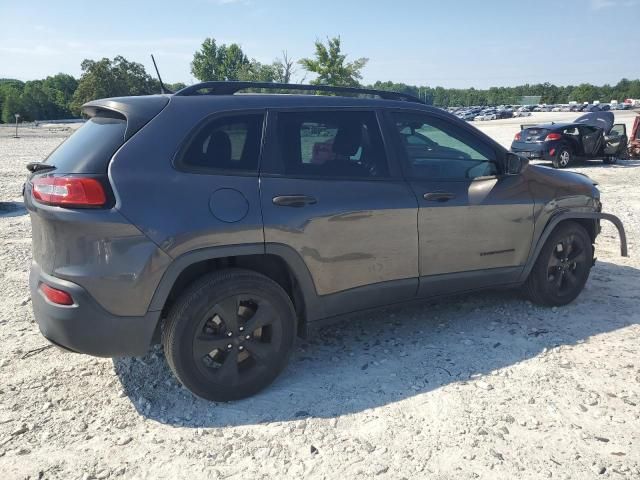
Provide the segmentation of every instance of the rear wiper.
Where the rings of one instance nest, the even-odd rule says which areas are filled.
[[[26,167],[30,172],[34,173],[47,170],[51,170],[57,168],[53,165],[40,162],[29,162]]]

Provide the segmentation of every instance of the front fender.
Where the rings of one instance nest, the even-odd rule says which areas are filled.
[[[527,263],[522,273],[521,280],[523,281],[527,278],[533,267],[546,241],[557,225],[563,221],[580,219],[605,220],[609,221],[615,225],[618,231],[620,239],[621,256],[628,257],[628,251],[626,235],[622,221],[614,215],[600,212],[564,212],[555,216],[549,221],[536,245],[534,250]]]

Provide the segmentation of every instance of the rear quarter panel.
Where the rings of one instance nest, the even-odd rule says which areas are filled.
[[[156,287],[170,260],[152,241],[114,209],[106,210],[75,210],[37,204],[31,198],[31,188],[28,184],[24,201],[31,214],[33,237],[33,261],[46,273],[74,283],[86,289],[105,310],[115,315],[128,316],[138,316],[146,313]]]
[[[171,257],[175,258],[187,252],[202,248],[223,245],[237,245],[264,242],[257,175],[238,176],[189,173],[177,170],[172,164],[173,158],[184,139],[198,123],[217,111],[212,105],[218,105],[220,111],[234,109],[221,97],[217,103],[193,97],[173,97],[167,107],[128,142],[114,157],[109,168],[109,176],[114,189],[117,209],[159,246]],[[246,214],[242,218],[232,222],[221,220],[212,214],[210,203],[213,193],[222,189],[233,190],[241,193],[247,204]],[[229,197],[222,195],[215,197],[222,201]]]

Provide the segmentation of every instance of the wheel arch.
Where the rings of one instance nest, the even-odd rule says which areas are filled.
[[[521,281],[524,281],[529,275],[544,245],[551,234],[555,230],[559,224],[569,221],[574,221],[585,227],[593,242],[599,232],[597,220],[607,220],[614,224],[618,231],[620,239],[621,256],[628,257],[628,252],[626,234],[622,223],[619,218],[611,214],[599,212],[564,212],[556,215],[549,220],[533,249],[525,266],[521,275]]]
[[[290,297],[298,317],[298,333],[305,337],[307,330],[307,322],[322,317],[322,312],[311,276],[306,265],[297,252],[290,247],[278,244],[251,244],[245,245],[206,248],[186,253],[173,260],[165,272],[153,296],[148,310],[162,312],[156,330],[158,334],[162,318],[184,289],[203,275],[227,268],[241,268],[261,273],[279,284]]]
[[[579,155],[580,151],[579,144],[579,140],[573,138],[569,138],[563,137],[563,143],[560,147],[564,146],[568,147],[571,152],[572,155]]]

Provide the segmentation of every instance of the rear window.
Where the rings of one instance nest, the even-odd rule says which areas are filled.
[[[527,128],[522,131],[521,136],[521,141],[528,142],[532,142],[543,141],[549,133],[549,130],[544,128]]]
[[[95,116],[90,119],[55,150],[50,154],[45,163],[54,165],[59,173],[94,173],[99,174],[106,173],[108,164],[112,156],[124,142],[127,123],[124,118],[115,114],[106,113]]]

